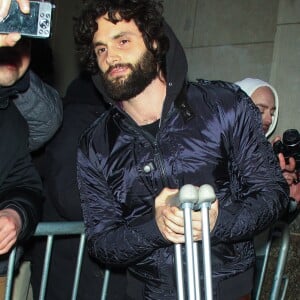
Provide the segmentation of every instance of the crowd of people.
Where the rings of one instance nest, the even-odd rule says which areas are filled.
[[[0,127],[1,135],[0,152],[5,159],[0,162],[0,300],[5,291],[7,265],[9,252],[16,244],[24,247],[18,254],[17,270],[30,260],[31,272],[32,299],[38,300],[45,244],[44,240],[30,240],[39,221],[84,221],[87,241],[78,292],[79,299],[99,299],[104,270],[111,269],[111,278],[108,299],[176,299],[177,295],[173,244],[184,243],[184,216],[180,208],[169,205],[169,199],[175,196],[183,185],[192,184],[197,187],[208,183],[214,188],[217,199],[209,210],[214,299],[250,299],[255,285],[255,275],[258,250],[254,244],[259,236],[279,220],[292,221],[299,211],[300,186],[295,173],[295,161],[292,156],[287,162],[282,153],[275,155],[272,146],[280,137],[268,141],[276,126],[279,108],[278,94],[273,86],[259,79],[247,78],[235,83],[201,80],[190,82],[187,78],[187,60],[182,46],[163,16],[163,6],[159,0],[91,0],[75,20],[74,37],[84,71],[70,85],[64,98],[31,68],[31,40],[17,33],[0,34]],[[71,237],[62,237],[56,241],[53,251],[53,266],[49,272],[46,300],[71,299],[73,275],[75,270],[77,241]],[[202,241],[201,211],[192,211],[194,241]],[[0,19],[5,19],[11,0],[2,0],[0,4]],[[17,0],[22,11],[28,14],[29,0]],[[36,161],[35,152],[41,149],[42,153]],[[21,293],[19,299],[30,299]]]

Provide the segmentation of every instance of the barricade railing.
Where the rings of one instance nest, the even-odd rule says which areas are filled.
[[[262,269],[259,277],[258,286],[254,296],[255,296],[255,300],[261,299],[262,290],[267,273],[268,268],[268,264],[272,247],[276,243],[276,249],[278,248],[277,262],[276,263],[274,274],[272,278],[272,285],[269,297],[270,300],[284,300],[286,293],[288,285],[288,277],[285,273],[285,268],[287,261],[290,239],[289,225],[283,222],[279,222],[270,230],[268,240],[266,244]],[[269,277],[272,274],[268,273]]]
[[[40,222],[37,227],[34,236],[43,236],[47,238],[40,291],[39,296],[39,300],[45,300],[49,268],[51,261],[51,257],[54,238],[56,236],[78,236],[80,240],[77,254],[76,271],[74,277],[72,295],[71,300],[76,300],[79,282],[85,243],[84,227],[83,222]],[[254,299],[257,300],[261,299],[262,289],[268,268],[270,252],[275,241],[279,242],[278,257],[272,282],[272,286],[269,297],[270,300],[283,300],[286,294],[288,283],[288,277],[284,272],[287,260],[289,247],[289,238],[290,236],[288,223],[277,223],[270,231],[269,237],[266,244],[262,269],[259,278],[257,290],[255,292]],[[6,288],[5,296],[5,300],[11,300],[14,278],[14,274],[16,254],[16,248],[13,248],[9,257]],[[109,281],[110,272],[109,270],[105,270],[101,295],[99,295],[99,299],[106,300]]]
[[[56,236],[74,236],[78,235],[80,240],[78,248],[77,257],[76,269],[74,277],[72,295],[72,300],[76,300],[80,275],[81,270],[85,244],[85,238],[84,227],[83,222],[69,222],[40,222],[37,227],[34,236],[43,236],[47,237],[47,240],[45,253],[43,269],[41,284],[39,296],[39,300],[43,300],[45,299],[47,284],[49,269],[51,262],[51,257],[54,238]],[[7,280],[5,296],[5,300],[10,300],[12,292],[14,280],[14,270],[16,255],[16,248],[14,248],[11,253],[9,258],[7,276]],[[99,299],[104,300],[106,299],[107,291],[109,282],[110,270],[105,270],[103,283],[101,295],[99,295]]]

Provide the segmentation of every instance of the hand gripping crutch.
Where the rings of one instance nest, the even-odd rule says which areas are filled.
[[[200,281],[198,261],[198,250],[197,243],[193,242],[192,231],[192,223],[191,214],[192,210],[197,210],[201,209],[202,213],[202,240],[204,260],[203,258],[204,266],[205,290],[206,300],[212,300],[212,277],[211,266],[210,243],[209,211],[211,204],[216,198],[213,188],[209,185],[205,184],[198,189],[194,185],[187,184],[182,187],[179,192],[178,203],[179,207],[184,211],[184,226],[185,234],[186,256],[187,277],[188,293],[188,300],[200,300]],[[185,300],[184,290],[183,275],[181,249],[181,244],[175,244],[175,250],[176,272],[178,295],[178,300]]]

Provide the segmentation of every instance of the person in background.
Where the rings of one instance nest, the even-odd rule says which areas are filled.
[[[288,204],[288,188],[271,148],[260,126],[258,112],[253,103],[236,85],[224,82],[201,80],[195,84],[187,81],[187,63],[183,48],[164,19],[161,1],[141,0],[94,0],[84,9],[75,26],[75,40],[83,63],[93,75],[94,83],[110,107],[86,130],[81,139],[78,152],[78,183],[89,249],[92,256],[108,265],[127,267],[129,272],[127,299],[173,299],[177,298],[174,259],[174,243],[184,243],[184,225],[183,212],[177,207],[169,206],[169,199],[175,196],[184,184],[198,185],[209,184],[214,188],[218,201],[212,204],[210,211],[212,266],[214,299],[249,299],[253,284],[253,270],[255,259],[253,237],[278,220],[285,211]],[[194,241],[202,241],[201,212],[195,210],[192,214]]]
[[[279,99],[278,94],[274,87],[268,83],[258,78],[246,78],[242,80],[235,82],[252,100],[259,110],[261,114],[261,118],[263,130],[267,138],[269,138],[275,129],[278,120],[279,106]],[[290,198],[288,211],[282,219],[284,221],[290,223],[296,218],[300,210],[300,184],[296,180],[295,167],[296,165],[294,157],[289,157],[289,164],[287,164],[282,153],[278,153],[278,157],[279,163],[284,177],[289,185],[290,190],[289,194]],[[255,285],[257,286],[264,259],[265,247],[269,234],[269,230],[267,230],[255,237],[256,263],[256,281]],[[271,142],[271,144],[281,139],[280,136],[276,136]]]
[[[10,101],[13,101],[27,122],[29,129],[29,147],[30,151],[35,151],[42,147],[55,133],[61,124],[62,120],[62,102],[58,93],[55,89],[44,82],[30,69],[31,55],[31,40],[27,38],[23,38],[18,41],[14,47],[4,47],[0,48],[0,88],[2,92],[9,93]]]
[[[9,101],[7,105],[15,107],[21,114],[19,118],[23,119],[22,125],[26,127],[26,143],[27,151],[31,152],[32,156],[36,156],[37,151],[43,148],[47,141],[49,141],[61,124],[62,120],[62,104],[60,96],[56,90],[41,80],[31,69],[32,56],[31,49],[32,40],[23,37],[18,33],[12,33],[10,34],[0,34],[0,72],[0,97]],[[12,294],[13,299],[25,299],[28,293],[30,276],[30,269],[28,261],[23,261],[18,271],[14,284],[14,288]],[[0,18],[4,18],[10,5],[10,1],[6,0],[2,0],[0,4]],[[29,1],[18,1],[23,12],[29,12]],[[36,224],[40,219],[40,210],[32,219],[34,229]],[[2,272],[5,283],[5,270]],[[41,210],[41,203],[37,209]],[[23,253],[22,249],[19,253]],[[36,183],[33,180],[32,184]]]
[[[9,252],[15,244],[20,244],[28,239],[34,232],[36,226],[40,218],[42,202],[42,186],[40,178],[31,161],[28,145],[28,125],[13,102],[10,97],[15,93],[15,88],[20,88],[14,80],[10,81],[5,76],[0,79],[0,152],[1,156],[0,169],[0,276],[0,297],[4,299],[6,280],[6,275]],[[0,34],[0,59],[2,60],[3,47],[14,46],[17,41],[19,34],[3,35]],[[5,13],[3,8],[7,2],[3,1],[0,4],[0,16],[5,18]],[[18,255],[17,260],[20,260]]]
[[[270,84],[262,80],[255,78],[245,78],[245,79],[235,82],[252,100],[259,110],[261,114],[263,130],[267,138],[272,134],[276,126],[278,118],[279,104],[279,100],[277,92]]]
[[[0,91],[0,152],[1,156],[0,169],[0,298],[4,296],[5,290],[7,266],[9,253],[12,247],[25,241],[33,234],[41,215],[42,199],[42,185],[39,176],[32,163],[28,147],[28,126],[13,102],[8,99],[7,95],[3,95]],[[17,256],[17,261],[21,258]]]
[[[279,99],[278,94],[274,87],[268,83],[260,79],[256,78],[246,78],[242,80],[235,82],[252,100],[259,110],[261,114],[263,130],[267,138],[269,138],[275,129],[278,120],[279,106]],[[284,157],[282,153],[279,153],[278,157],[281,169],[284,177],[289,185],[290,189],[290,197],[294,199],[294,201],[298,203],[298,205],[292,204],[290,209],[296,209],[295,213],[291,211],[290,212],[293,217],[289,219],[292,221],[299,212],[300,194],[300,184],[297,179],[297,176],[295,172],[296,163],[294,158],[292,157],[289,158],[289,163],[287,164]],[[275,136],[271,142],[273,145],[276,141],[281,140],[281,136]]]

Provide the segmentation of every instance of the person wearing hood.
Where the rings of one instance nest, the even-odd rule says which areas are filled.
[[[259,109],[262,117],[263,129],[267,138],[272,134],[276,126],[278,120],[278,116],[279,102],[277,91],[268,83],[262,80],[255,78],[246,78],[242,80],[235,82],[252,100]]]
[[[262,123],[263,129],[267,138],[269,138],[275,129],[278,120],[279,106],[279,100],[277,92],[273,86],[266,82],[262,80],[255,78],[245,78],[245,79],[235,82],[252,100],[259,109],[261,114],[262,119]],[[279,153],[278,157],[281,169],[282,169],[283,175],[290,187],[290,197],[299,204],[291,203],[290,208],[290,212],[291,214],[289,218],[290,221],[294,220],[296,216],[299,212],[300,194],[300,184],[298,181],[297,176],[295,172],[296,163],[294,158],[292,157],[289,158],[289,163],[287,164],[282,153]],[[281,136],[276,136],[271,142],[273,145],[276,141],[281,140]]]
[[[255,78],[246,78],[242,80],[235,82],[252,100],[259,110],[261,114],[261,118],[263,130],[267,138],[269,138],[273,132],[277,124],[279,107],[279,100],[277,92],[273,86],[263,80]],[[295,177],[295,160],[289,157],[290,163],[286,164],[283,155],[279,154],[279,160],[283,175],[290,187],[290,199],[288,212],[283,219],[284,221],[292,222],[299,213],[299,209],[300,195],[300,183],[294,181]],[[261,273],[262,266],[264,258],[266,244],[270,230],[266,230],[254,238],[256,253],[256,270],[257,278],[258,280]],[[280,139],[280,137],[275,137],[271,143],[273,143]]]
[[[190,184],[198,187],[209,183],[214,189],[218,200],[213,203],[210,210],[210,228],[212,261],[213,299],[249,299],[253,284],[253,272],[255,260],[253,237],[278,220],[285,211],[288,204],[288,189],[275,158],[259,124],[260,116],[253,103],[236,85],[219,81],[200,80],[194,83],[187,81],[187,61],[182,47],[171,29],[164,20],[161,1],[147,0],[93,0],[82,12],[75,24],[75,40],[83,63],[92,74],[94,83],[110,107],[82,134],[77,157],[77,177],[89,252],[94,257],[109,266],[126,266],[128,271],[127,299],[177,299],[174,257],[174,244],[184,243],[184,219],[182,210],[169,204],[169,199],[175,196],[183,185]],[[192,211],[194,241],[202,241],[201,211]]]

